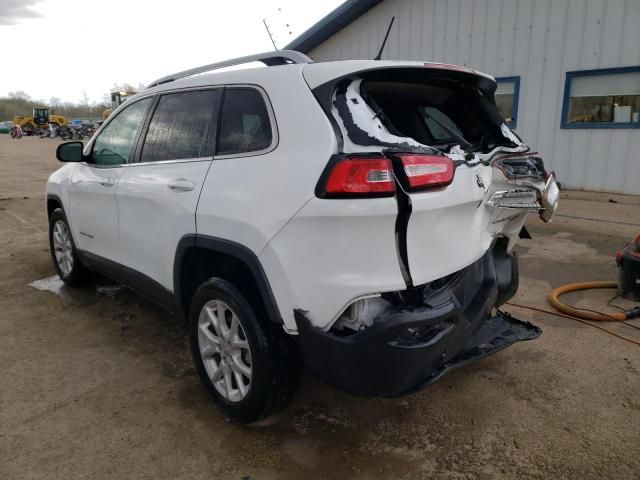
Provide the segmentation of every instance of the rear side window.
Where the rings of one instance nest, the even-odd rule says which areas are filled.
[[[260,151],[269,147],[273,139],[271,124],[264,98],[257,90],[249,88],[232,88],[225,91],[220,119],[219,137],[217,155],[224,155],[236,154]]]
[[[140,161],[149,162],[195,158],[211,155],[211,150],[207,148],[209,131],[213,128],[213,120],[220,94],[218,90],[201,90],[195,91],[168,94],[161,97],[151,120],[144,144]]]

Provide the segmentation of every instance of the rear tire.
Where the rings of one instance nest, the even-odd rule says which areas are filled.
[[[51,213],[49,224],[49,236],[50,250],[55,268],[58,275],[67,285],[74,286],[81,286],[87,283],[89,276],[89,271],[79,261],[69,225],[63,210],[58,208]]]
[[[191,303],[189,318],[189,336],[192,356],[199,376],[214,402],[226,417],[236,422],[247,424],[264,418],[285,407],[289,402],[298,384],[300,363],[297,347],[279,325],[259,320],[254,309],[238,289],[223,279],[213,277],[198,288]]]

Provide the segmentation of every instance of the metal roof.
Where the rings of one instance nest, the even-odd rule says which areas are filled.
[[[306,53],[349,24],[382,1],[383,0],[348,0],[342,4],[310,28],[287,45],[284,49],[295,50]]]

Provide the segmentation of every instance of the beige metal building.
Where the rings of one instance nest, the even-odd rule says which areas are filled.
[[[495,76],[498,81],[496,100],[503,115],[524,140],[542,154],[548,167],[554,170],[564,187],[569,188],[640,194],[640,0],[349,0],[292,42],[286,47],[307,53],[316,61],[370,58],[376,57],[391,18],[395,19],[382,59],[393,59],[434,61],[469,66]]]

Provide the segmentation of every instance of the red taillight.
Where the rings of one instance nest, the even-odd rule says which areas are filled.
[[[395,186],[390,159],[382,158],[343,158],[334,163],[329,172],[324,189],[327,195],[346,196],[381,196],[395,193]]]
[[[446,156],[402,154],[398,155],[402,162],[408,185],[410,189],[436,188],[448,185],[452,182],[454,174],[454,169],[452,160]]]

